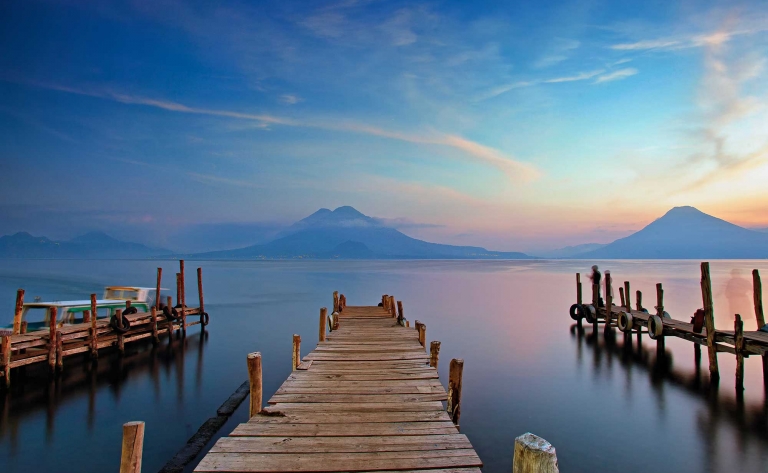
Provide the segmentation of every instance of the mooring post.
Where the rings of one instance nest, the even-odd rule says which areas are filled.
[[[734,347],[736,354],[736,388],[738,394],[744,389],[743,385],[744,369],[744,347],[743,322],[740,314],[736,314],[734,324]]]
[[[169,319],[168,320],[168,326],[169,342],[172,338],[171,337],[174,329],[174,325],[173,320]],[[167,296],[166,303],[167,306],[170,311],[173,312],[172,296]]]
[[[153,306],[150,311],[151,316],[152,344],[157,344],[159,341],[158,329],[157,320],[157,307]]]
[[[705,324],[707,332],[707,339],[710,379],[716,383],[719,379],[719,371],[717,357],[715,338],[715,326],[711,284],[709,262],[701,262],[701,286],[703,302],[705,314]]]
[[[339,292],[334,290],[333,295],[333,312],[338,312],[339,310]]]
[[[145,426],[144,422],[136,421],[123,424],[123,433],[121,458],[120,473],[141,473],[144,433]]]
[[[397,321],[399,325],[403,325],[404,314],[402,301],[398,301],[397,304],[398,313],[398,317]]]
[[[120,355],[123,355],[125,352],[124,339],[124,335],[118,331],[116,335],[117,337],[117,348]],[[115,309],[116,324],[118,327],[123,328],[123,317],[121,309]]]
[[[421,322],[417,320],[415,322],[415,328],[417,329],[418,333],[418,338],[419,342],[422,346],[422,347],[426,348],[426,325]]]
[[[437,370],[438,369],[439,349],[440,351],[441,341],[432,341],[430,345],[430,358],[429,365]]]
[[[15,307],[14,315],[13,330],[13,334],[20,334],[23,310],[24,298],[25,291],[22,289],[18,289],[17,292]]]
[[[319,333],[319,341],[324,342],[326,338],[327,313],[327,308],[324,307],[320,309]]]
[[[452,359],[450,363],[449,374],[449,385],[447,405],[447,411],[453,423],[459,426],[462,380],[464,359]]]
[[[531,433],[527,433],[516,438],[515,441],[512,473],[559,473],[558,463],[555,448],[548,442],[542,438]]]
[[[610,272],[606,271],[605,274],[605,317],[604,319],[605,323],[604,332],[607,333],[611,331],[612,311],[613,302],[612,299],[612,280]]]
[[[181,301],[182,307],[186,306],[185,291],[185,262],[183,259],[179,261],[180,269],[179,273],[180,275],[180,285]]]
[[[255,352],[247,355],[247,364],[249,376],[250,394],[250,417],[257,415],[262,409],[262,367],[261,352]]]
[[[206,322],[204,322],[205,315],[204,304],[203,286],[202,275],[202,268],[198,266],[197,271],[198,294],[199,296],[199,306],[200,322],[202,328]]]
[[[657,345],[657,356],[664,356],[665,344],[665,338],[663,334],[664,306],[664,300],[663,302],[664,293],[662,283],[657,283],[656,286],[657,303],[656,306],[656,315],[661,319],[662,323],[662,332],[661,336],[657,337],[656,341]]]
[[[627,311],[631,311],[631,298],[630,285],[629,281],[624,281],[624,291],[626,302],[626,303],[625,307]]]
[[[576,303],[580,305],[582,304],[582,288],[581,277],[580,273],[576,273]]]
[[[5,386],[8,387],[10,386],[10,372],[11,352],[11,337],[7,335],[4,335],[0,343],[0,368],[2,372],[3,380]]]
[[[619,289],[620,299],[620,303],[621,307],[626,308],[625,292],[623,287],[620,286]]]
[[[642,293],[639,289],[636,292],[636,310],[639,311],[643,311],[642,300]]]
[[[157,310],[160,310],[161,296],[161,290],[162,272],[162,268],[158,266],[157,270],[156,293],[155,302],[155,306]]]
[[[390,312],[392,317],[396,317],[397,316],[396,307],[396,299],[393,297],[395,296],[390,296]]]
[[[388,295],[384,294],[383,296],[382,294],[382,307],[385,309],[387,309],[388,303]]]
[[[301,339],[300,335],[294,333],[293,337],[293,341],[292,370],[296,371],[301,361],[300,349]]]
[[[97,320],[97,303],[96,294],[91,294],[90,298],[91,306],[91,315],[90,338],[91,343],[90,350],[90,354],[92,359],[98,358],[98,343]]]
[[[48,364],[50,373],[54,373],[56,368],[56,348],[57,344],[56,340],[57,336],[57,332],[56,328],[57,324],[57,308],[55,307],[50,307],[49,314],[49,331]]]

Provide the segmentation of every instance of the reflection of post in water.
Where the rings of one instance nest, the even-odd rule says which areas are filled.
[[[88,409],[87,424],[89,432],[93,432],[95,417],[96,396],[97,390],[97,379],[98,359],[93,359],[85,364],[88,368],[86,375],[88,386]]]
[[[198,354],[197,359],[195,380],[196,392],[199,393],[202,386],[203,360],[203,353],[204,345],[207,339],[208,334],[204,327],[201,323],[200,340],[198,346]]]

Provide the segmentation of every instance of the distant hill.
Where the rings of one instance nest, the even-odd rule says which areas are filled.
[[[768,258],[768,234],[744,228],[704,213],[693,207],[674,207],[664,215],[641,230],[627,237],[619,239],[603,247],[577,255],[576,258],[605,259],[757,259]]]
[[[0,237],[0,257],[5,259],[14,258],[72,259],[88,258],[105,259],[118,259],[147,258],[172,254],[169,250],[148,247],[141,244],[121,241],[101,232],[91,232],[67,241],[54,241],[43,236],[37,237],[25,232],[21,232]]]
[[[349,205],[332,210],[322,209],[297,222],[282,232],[278,238],[266,244],[255,245],[239,249],[194,254],[193,257],[220,259],[270,259],[293,258],[392,258],[415,259],[527,259],[531,257],[523,253],[490,251],[480,247],[456,246],[432,243],[412,238],[395,229],[384,225],[377,219],[364,215]]]

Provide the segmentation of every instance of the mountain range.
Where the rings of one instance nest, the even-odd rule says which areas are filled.
[[[15,234],[0,237],[0,258],[26,258],[59,259],[140,259],[155,257],[172,254],[169,250],[149,247],[141,244],[121,241],[101,232],[90,232],[67,241],[54,241],[43,236],[37,237],[25,232],[20,232]]]
[[[384,225],[380,220],[365,215],[350,206],[343,206],[332,211],[324,208],[295,223],[280,233],[276,239],[266,244],[254,245],[240,249],[200,253],[191,256],[209,259],[275,259],[298,258],[401,259],[528,259],[532,257],[521,252],[508,252],[490,251],[480,247],[447,245],[427,242],[410,237],[395,229]]]

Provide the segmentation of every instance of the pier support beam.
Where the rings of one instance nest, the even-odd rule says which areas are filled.
[[[301,337],[297,334],[293,334],[293,343],[292,366],[292,370],[295,371],[298,367],[301,362],[300,347],[301,341]]]
[[[250,402],[249,417],[252,417],[258,414],[262,409],[262,361],[260,352],[255,352],[247,355],[247,365],[249,377],[250,393]]]
[[[326,338],[327,313],[327,308],[324,307],[320,309],[319,332],[319,341],[324,342]]]
[[[463,370],[464,359],[452,359],[450,363],[449,374],[447,411],[453,423],[459,426],[461,397]]]
[[[527,433],[515,439],[512,473],[559,473],[558,463],[555,448],[547,441],[531,433]]]
[[[438,366],[439,353],[441,342],[439,341],[432,341],[430,345],[430,358],[429,365],[437,370]]]
[[[715,330],[714,313],[710,273],[709,262],[701,262],[701,287],[703,303],[705,314],[705,324],[707,332],[707,340],[709,363],[710,379],[714,382],[719,381],[719,372],[715,340]]]
[[[144,430],[145,426],[144,422],[128,422],[123,425],[122,453],[121,458],[120,473],[141,473],[143,450]]]

